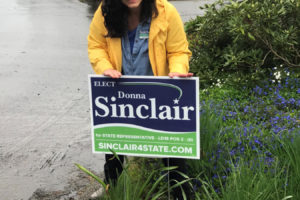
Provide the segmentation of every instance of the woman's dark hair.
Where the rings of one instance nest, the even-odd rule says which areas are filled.
[[[128,7],[121,2],[121,0],[103,0],[102,7],[102,13],[104,17],[105,27],[107,28],[108,32],[108,37],[121,37],[127,32],[128,28]],[[140,21],[143,22],[147,21],[151,16],[155,17],[159,14],[158,13],[155,2],[157,0],[142,0],[141,5],[141,12]]]

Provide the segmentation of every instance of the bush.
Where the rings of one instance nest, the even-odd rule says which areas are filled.
[[[190,168],[188,176],[197,178],[199,180],[193,182],[194,189],[200,195],[201,199],[273,199],[288,199],[292,197],[296,199],[300,198],[300,193],[297,186],[300,182],[299,169],[299,164],[300,160],[298,155],[300,150],[300,125],[299,121],[300,113],[300,100],[296,99],[300,95],[299,79],[282,74],[281,83],[275,83],[271,80],[265,80],[263,87],[255,86],[253,89],[245,88],[244,93],[237,92],[235,88],[228,85],[216,86],[200,91],[201,101],[201,115],[200,119],[201,145],[201,160],[188,160]]]
[[[270,69],[275,67],[280,71],[288,68],[293,73],[298,73],[300,66],[300,28],[300,2],[296,0],[271,0],[267,1],[259,0],[246,0],[237,2],[233,1],[227,5],[221,0],[213,4],[205,6],[206,12],[205,16],[199,16],[186,24],[186,29],[190,45],[193,55],[190,63],[191,67],[191,71],[200,77],[201,84],[201,88],[205,88],[213,84],[226,82],[232,85],[249,86],[257,85],[265,76],[270,74]]]

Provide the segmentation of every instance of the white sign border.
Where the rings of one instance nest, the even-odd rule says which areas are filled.
[[[185,78],[177,77],[171,78],[167,76],[138,76],[126,75],[122,75],[119,79],[126,78],[132,78],[153,79],[172,79],[191,80],[195,80],[196,84],[196,93],[195,97],[196,107],[196,111],[198,111],[198,114],[196,114],[196,137],[197,141],[196,145],[197,147],[196,149],[197,153],[196,157],[192,156],[174,156],[170,155],[166,156],[160,155],[145,154],[125,153],[116,153],[119,155],[143,157],[156,158],[177,158],[196,159],[200,159],[200,142],[201,144],[200,137],[200,107],[199,102],[200,104],[199,89],[199,77],[191,77]],[[103,152],[105,151],[99,152],[95,151],[94,146],[94,129],[93,110],[92,106],[93,104],[92,99],[91,82],[91,78],[96,77],[104,77],[109,78],[108,76],[92,74],[89,74],[88,77],[89,97],[90,101],[90,105],[91,127],[90,126],[92,141],[92,152],[95,154],[111,154],[113,153],[109,151],[107,152]]]

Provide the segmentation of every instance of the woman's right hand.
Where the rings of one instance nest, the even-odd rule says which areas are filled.
[[[113,69],[108,69],[104,71],[103,74],[103,75],[108,76],[112,78],[120,78],[122,74],[118,71]]]

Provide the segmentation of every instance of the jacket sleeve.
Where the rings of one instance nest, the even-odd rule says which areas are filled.
[[[104,17],[102,16],[101,5],[100,5],[98,9],[95,13],[91,23],[90,26],[90,30],[87,40],[88,38],[88,54],[90,62],[96,74],[103,74],[104,71],[108,69],[113,69],[113,67],[109,57],[107,40],[105,36],[106,34],[107,36],[107,30],[104,24]]]
[[[168,27],[167,33],[168,33],[166,42],[167,58],[169,65],[169,71],[172,72],[184,73],[188,73],[189,69],[189,60],[191,56],[191,52],[188,48],[188,43],[181,18],[179,14],[174,6],[168,3],[169,5],[166,11],[167,15]]]

